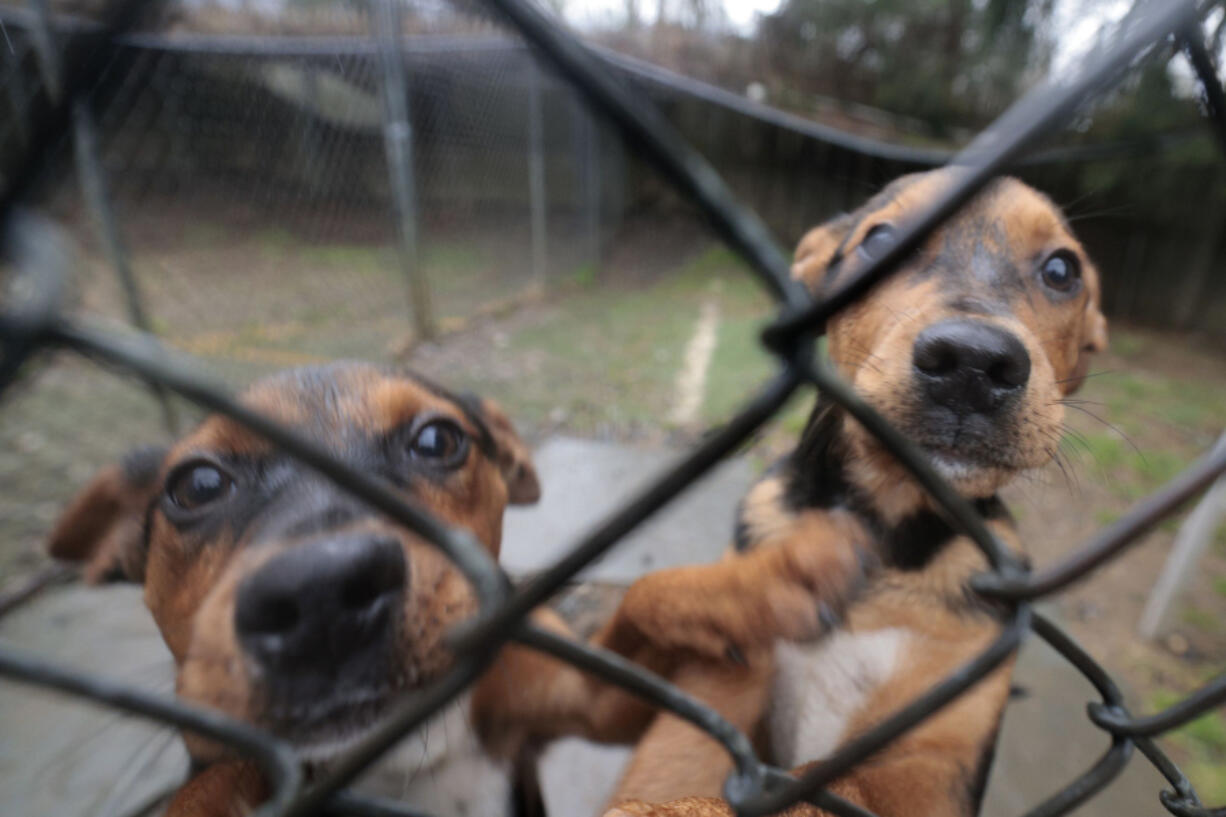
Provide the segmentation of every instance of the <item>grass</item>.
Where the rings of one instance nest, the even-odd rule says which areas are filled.
[[[1223,623],[1216,615],[1196,607],[1188,607],[1180,613],[1182,621],[1195,629],[1205,633],[1217,633],[1223,628]]]
[[[1080,434],[1072,446],[1075,456],[1084,454],[1090,466],[1098,469],[1105,484],[1120,498],[1130,502],[1139,499],[1173,478],[1191,459],[1192,454],[1143,448],[1113,432],[1096,432],[1088,431]]]
[[[1153,372],[1133,372],[1115,371],[1088,381],[1085,393],[1099,403],[1104,416],[1117,418],[1120,429],[1131,435],[1143,432],[1147,424],[1158,423],[1167,428],[1197,436],[1221,433],[1223,421],[1222,407],[1226,392],[1221,384],[1209,382],[1201,383],[1186,377],[1166,376]]]
[[[1113,352],[1121,357],[1130,358],[1136,357],[1145,350],[1147,344],[1143,337],[1135,333],[1112,329],[1110,343]]]
[[[1117,521],[1121,515],[1119,511],[1112,508],[1096,508],[1094,514],[1096,523],[1100,526],[1104,526],[1109,525]]]
[[[298,261],[320,267],[338,269],[353,274],[387,276],[397,270],[396,256],[391,248],[365,245],[340,245],[302,245],[296,252]]]
[[[626,288],[587,286],[574,293],[546,323],[519,330],[510,342],[515,353],[540,361],[539,369],[551,373],[542,377],[536,392],[582,426],[610,424],[664,425],[674,400],[677,376],[704,302],[713,300],[718,308],[719,324],[701,412],[703,418],[712,421],[725,418],[770,376],[773,362],[756,341],[756,334],[771,308],[770,299],[750,281],[728,251],[716,247],[697,256],[671,276],[645,287]],[[546,405],[528,406],[537,413],[547,409]]]
[[[552,314],[548,321],[519,330],[510,341],[512,354],[540,362],[533,366],[532,387],[525,383],[526,404],[523,408],[538,417],[559,409],[583,428],[610,424],[659,424],[668,411],[675,374],[681,364],[684,348],[698,315],[697,310],[680,309],[670,295],[676,286],[675,281],[629,292],[584,291],[569,299],[565,309]]]
[[[1177,759],[1203,801],[1208,804],[1216,806],[1226,802],[1226,713],[1211,711],[1167,735],[1163,740],[1170,745]],[[1182,696],[1172,691],[1162,690],[1152,695],[1151,706],[1155,711],[1164,709],[1177,702]]]
[[[1226,598],[1226,577],[1216,577],[1212,579],[1211,584],[1215,593],[1224,598]]]

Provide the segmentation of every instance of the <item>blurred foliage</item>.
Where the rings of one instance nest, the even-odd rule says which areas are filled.
[[[1028,78],[1047,70],[1052,51],[1052,40],[1042,21],[1051,16],[1054,0],[785,0],[777,12],[762,19],[757,40],[774,91],[783,96],[819,93],[847,102],[859,102],[918,119],[928,125],[934,135],[947,135],[952,126],[977,127],[989,120],[1014,98]]]
[[[1186,224],[1199,230],[1207,219],[1221,221],[1217,215],[1226,212],[1226,190],[1220,182],[1222,151],[1209,128],[1205,127],[1203,105],[1178,72],[1187,63],[1172,43],[1158,47],[1121,88],[1098,105],[1087,128],[1077,141],[1091,144],[1128,146],[1126,158],[1120,161],[1088,162],[1076,166],[1081,188],[1104,200],[1133,202],[1129,216],[1168,224],[1174,229]],[[1215,50],[1220,47],[1221,25],[1215,32]]]

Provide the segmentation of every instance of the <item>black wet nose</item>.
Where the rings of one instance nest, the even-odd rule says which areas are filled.
[[[394,538],[354,535],[326,539],[294,548],[273,558],[239,585],[234,622],[242,648],[271,672],[315,670],[338,671],[347,663],[386,648],[394,633],[400,602],[406,587],[406,565],[401,546]]]
[[[1001,328],[977,321],[954,319],[935,324],[922,331],[916,340],[913,351],[913,367],[928,399],[962,414],[996,412],[1015,401],[1024,391],[1030,373],[1031,363],[1025,347],[1015,335]]]

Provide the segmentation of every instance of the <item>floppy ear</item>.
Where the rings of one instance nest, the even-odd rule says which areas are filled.
[[[138,582],[143,580],[145,549],[145,516],[149,505],[157,491],[157,477],[167,450],[153,447],[137,449],[128,454],[120,464],[106,467],[73,499],[57,521],[48,539],[47,551],[54,558],[83,564],[85,581],[93,584],[105,581],[125,579]]]
[[[1062,393],[1067,396],[1080,388],[1089,371],[1091,353],[1106,351],[1108,343],[1107,321],[1093,297],[1087,303],[1083,317],[1082,330],[1077,357],[1072,374],[1061,382]]]
[[[1083,327],[1083,352],[1101,352],[1106,351],[1108,344],[1108,338],[1107,321],[1096,301],[1092,298],[1086,305]]]
[[[804,283],[811,293],[816,294],[820,288],[826,273],[836,253],[855,223],[853,214],[842,214],[810,230],[800,241],[795,252],[791,272],[793,278]]]
[[[482,415],[494,440],[497,452],[497,462],[508,491],[508,501],[512,504],[533,504],[539,500],[541,493],[539,481],[532,459],[530,450],[518,434],[504,411],[493,400],[481,399],[480,403]]]

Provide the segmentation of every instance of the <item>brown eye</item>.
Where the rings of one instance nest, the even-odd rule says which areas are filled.
[[[412,458],[447,467],[452,467],[462,462],[467,452],[467,435],[454,423],[447,420],[436,420],[430,422],[417,431],[408,447]]]
[[[199,461],[187,463],[175,469],[167,479],[165,493],[175,507],[187,511],[193,511],[229,497],[234,489],[234,480],[219,468],[211,463]]]
[[[1060,292],[1070,292],[1077,286],[1081,276],[1080,263],[1074,255],[1066,250],[1058,250],[1045,260],[1041,269],[1041,275],[1044,282],[1047,286]]]
[[[895,245],[897,237],[895,229],[891,225],[881,224],[873,227],[869,230],[858,249],[868,259],[874,261],[880,259]]]

